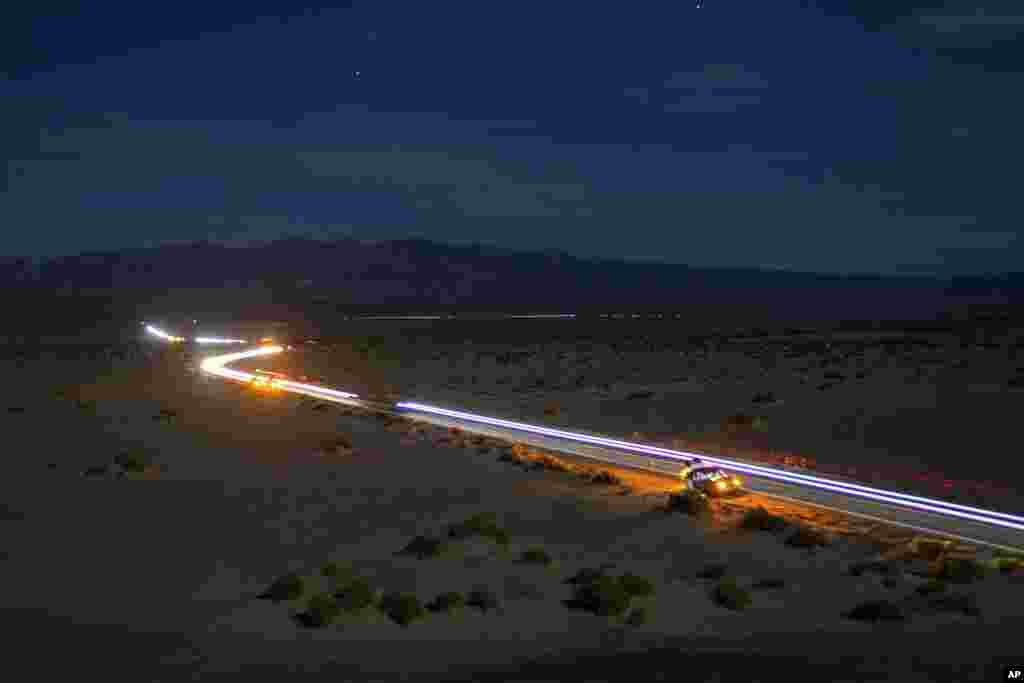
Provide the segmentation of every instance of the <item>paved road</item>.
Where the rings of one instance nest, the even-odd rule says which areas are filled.
[[[1013,551],[1024,551],[1024,518],[1008,514],[880,489],[835,478],[818,477],[809,472],[722,459],[710,454],[698,454],[706,461],[743,474],[747,488],[760,494],[828,509],[863,518],[998,549]],[[632,442],[627,442],[592,433],[531,425],[413,402],[384,402],[364,399],[354,394],[316,385],[275,379],[269,381],[276,389],[310,396],[324,401],[395,413],[416,420],[534,446],[548,450],[673,477],[683,465],[698,455]],[[281,346],[264,346],[208,358],[200,365],[204,372],[241,382],[253,382],[258,375],[228,368],[229,364],[245,359],[285,351]],[[153,333],[169,340],[173,335]]]

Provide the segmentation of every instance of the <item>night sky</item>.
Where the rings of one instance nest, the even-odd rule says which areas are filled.
[[[6,169],[0,191],[1,254],[43,256],[198,239],[245,241],[292,235],[386,239],[411,236],[530,249],[559,248],[573,254],[663,260],[702,266],[752,266],[816,271],[949,274],[1019,270],[1024,258],[1021,212],[1024,103],[1024,4],[1018,0],[719,0],[664,2],[358,2],[322,7],[296,2],[112,3],[99,0],[77,4],[23,3],[0,18],[0,149]],[[47,16],[28,15],[38,5]]]

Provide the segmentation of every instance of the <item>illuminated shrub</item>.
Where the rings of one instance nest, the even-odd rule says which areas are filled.
[[[984,578],[987,573],[987,568],[981,563],[969,559],[947,558],[944,562],[937,578],[956,583],[969,583]]]
[[[831,541],[827,534],[817,529],[809,527],[801,526],[788,536],[785,541],[786,545],[799,548],[810,548],[829,545]]]
[[[772,532],[776,532],[784,530],[790,526],[784,518],[770,513],[763,507],[759,507],[746,512],[741,522],[741,527],[750,530],[756,530]]]
[[[709,498],[701,492],[692,490],[686,490],[681,492],[670,494],[667,504],[667,510],[670,512],[680,512],[701,519],[710,519],[713,515],[713,509]]]

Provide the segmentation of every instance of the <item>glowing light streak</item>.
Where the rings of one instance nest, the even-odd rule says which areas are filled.
[[[694,453],[683,452],[613,439],[582,434],[488,417],[411,402],[399,402],[397,408],[425,412],[558,438],[641,453],[664,460],[668,459],[686,462],[701,460],[750,475],[839,493],[939,514],[952,516],[1024,531],[1024,517],[931,499],[820,478],[808,475],[795,474]]]

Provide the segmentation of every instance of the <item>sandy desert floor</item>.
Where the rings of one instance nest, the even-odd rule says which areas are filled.
[[[1024,477],[1024,461],[1016,457],[1016,419],[1024,392],[1024,366],[1020,357],[1024,330],[1010,330],[984,337],[932,333],[849,333],[785,335],[691,340],[673,336],[672,328],[649,328],[646,334],[616,338],[616,323],[573,330],[569,321],[562,338],[544,339],[554,324],[507,344],[497,343],[502,328],[488,333],[465,327],[448,333],[414,330],[383,336],[395,361],[374,368],[373,377],[363,380],[363,367],[344,343],[304,347],[300,353],[259,361],[263,366],[325,378],[332,386],[385,386],[432,403],[478,410],[486,414],[640,438],[644,440],[771,461],[787,458],[809,462],[813,469],[959,500],[1024,513],[1024,500],[1016,483]],[[735,415],[757,420],[756,427],[726,427],[722,422]]]
[[[3,577],[0,599],[8,624],[10,662],[45,680],[88,672],[114,681],[277,680],[303,672],[307,680],[667,680],[683,673],[696,680],[770,680],[796,675],[834,680],[986,680],[1020,652],[1018,630],[1024,623],[1020,575],[996,573],[978,582],[947,587],[978,611],[937,610],[895,623],[863,623],[842,614],[865,600],[904,600],[927,581],[909,572],[849,574],[850,565],[905,546],[906,540],[833,536],[827,547],[789,548],[778,534],[740,530],[726,508],[710,523],[657,509],[671,485],[622,473],[630,487],[596,485],[562,473],[525,469],[498,459],[507,449],[334,409],[319,410],[292,397],[264,394],[185,371],[187,360],[169,351],[146,357],[135,344],[121,344],[121,357],[82,358],[77,348],[6,361],[7,405],[0,415],[8,441],[2,481]],[[432,615],[403,628],[372,609],[320,629],[301,628],[292,618],[328,581],[317,571],[327,560],[346,563],[380,592],[412,592],[424,602],[443,592],[488,589],[498,608]],[[646,610],[647,623],[635,624],[566,607],[569,575],[605,564],[652,580],[655,595],[633,601]],[[607,416],[622,415],[620,430],[631,431],[628,409],[651,418],[640,429],[655,431],[655,401],[687,413],[648,382],[607,379],[608,391],[621,408],[588,412],[562,395],[560,420],[601,429]],[[481,539],[453,543],[442,556],[425,559],[395,555],[416,536],[444,536],[448,526],[480,512],[492,512],[510,539],[506,549]],[[753,599],[745,610],[725,609],[710,597],[717,582],[697,574],[719,564]],[[276,603],[258,598],[275,579],[292,571],[304,576],[309,587],[299,600]],[[149,465],[139,474],[120,478],[94,470],[128,451]],[[519,562],[522,550],[539,546],[555,561],[551,567]],[[784,397],[780,410],[797,401],[779,385],[759,382],[743,390],[772,390]],[[325,455],[322,445],[341,433],[353,447]],[[309,355],[302,359],[305,373],[332,375]],[[628,400],[622,394],[649,389],[656,397]],[[753,588],[763,579],[781,579],[777,588]],[[417,362],[426,381],[442,384]],[[772,412],[769,425],[785,424]]]

